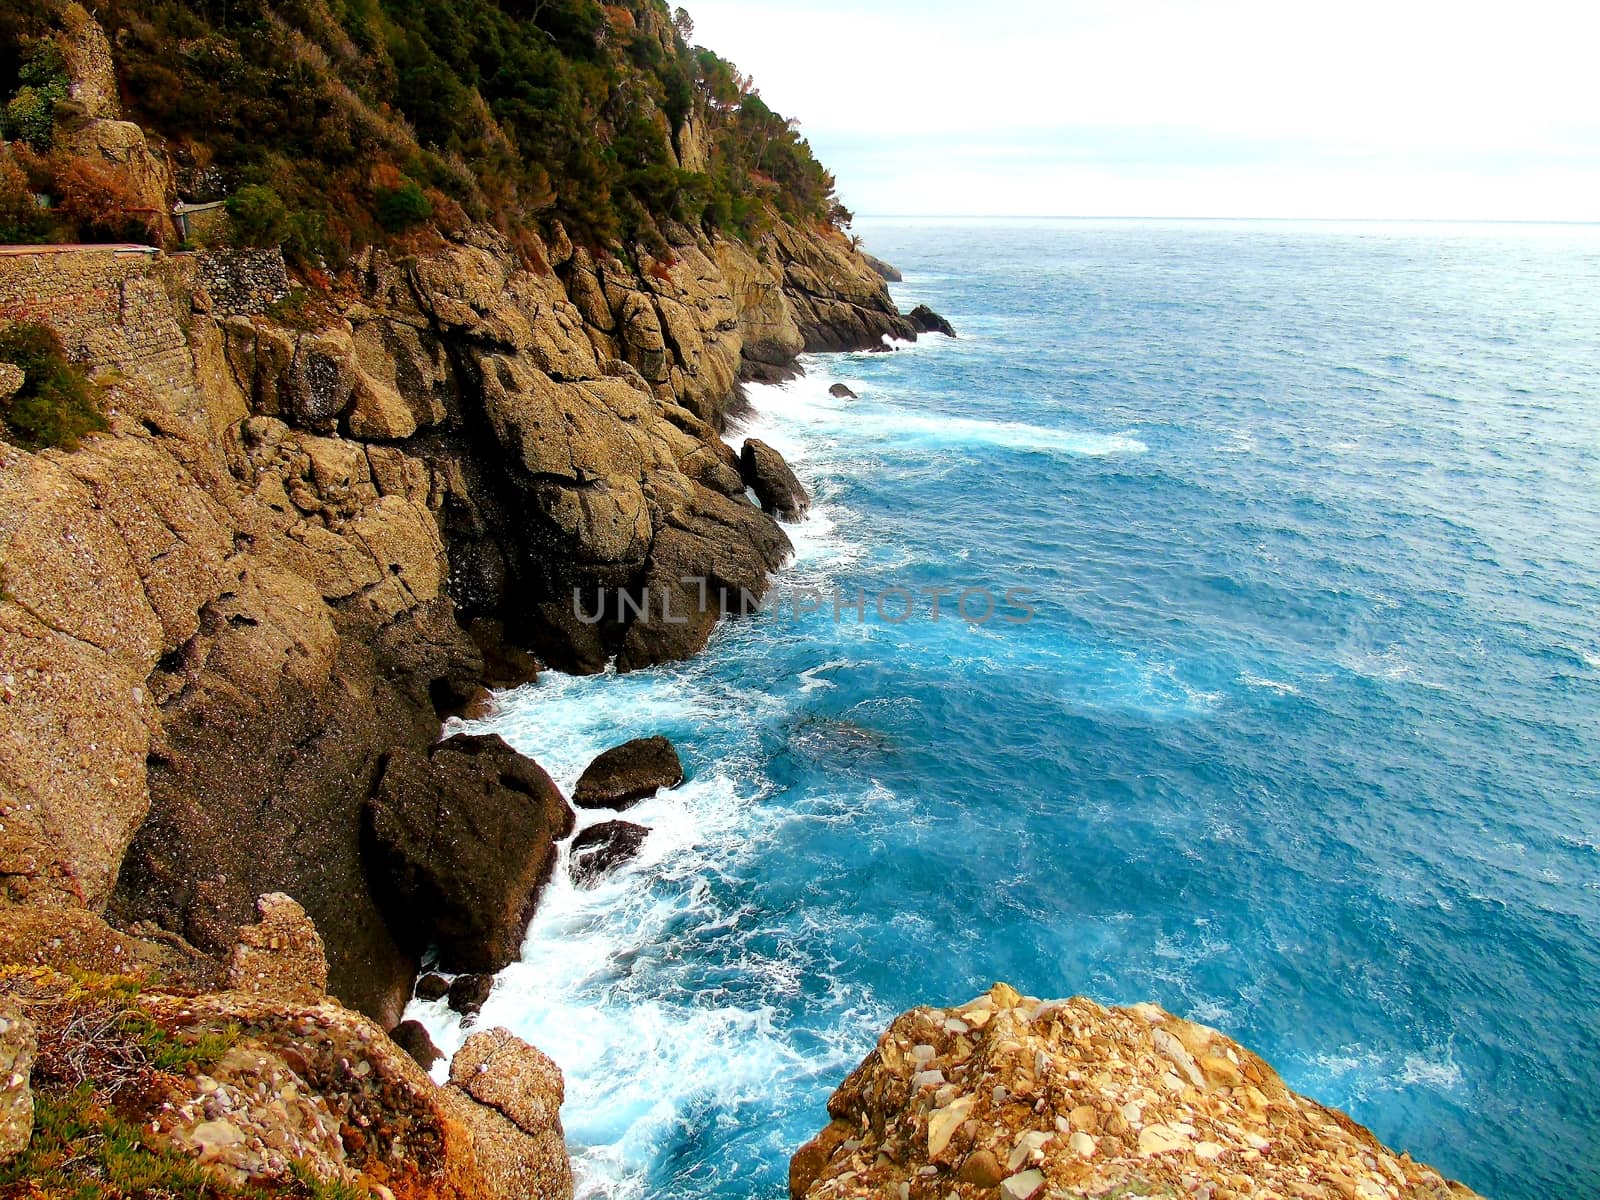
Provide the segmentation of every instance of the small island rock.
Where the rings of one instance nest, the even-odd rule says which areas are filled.
[[[919,305],[907,315],[907,319],[920,333],[937,333],[954,339],[957,335],[950,322],[926,305]]]

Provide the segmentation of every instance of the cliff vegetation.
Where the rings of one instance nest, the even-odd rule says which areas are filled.
[[[530,252],[524,232],[547,232],[557,218],[577,241],[598,248],[641,242],[658,257],[668,257],[664,220],[750,240],[779,220],[837,227],[850,219],[796,125],[768,107],[747,78],[711,50],[692,45],[692,20],[658,0],[602,5],[585,0],[232,0],[110,0],[97,14],[114,49],[116,88],[130,118],[167,145],[182,200],[202,203],[232,196],[238,235],[255,244],[283,245],[299,261],[334,260],[434,225],[448,231],[486,222]],[[104,238],[159,234],[140,210],[137,182],[118,169],[89,171],[54,132],[94,104],[70,92],[61,0],[0,13],[0,96],[13,156],[0,178],[0,240]],[[25,193],[50,196],[51,211],[40,214]]]

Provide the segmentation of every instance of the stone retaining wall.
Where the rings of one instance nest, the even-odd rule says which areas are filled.
[[[0,322],[38,322],[48,324],[58,332],[71,358],[91,368],[114,368],[147,382],[161,392],[191,397],[195,390],[193,362],[181,320],[187,315],[173,297],[192,290],[192,267],[153,250],[104,246],[49,248],[0,256]]]

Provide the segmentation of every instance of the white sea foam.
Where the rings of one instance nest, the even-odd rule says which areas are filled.
[[[896,403],[883,389],[862,385],[863,398],[854,400],[831,397],[826,390],[836,379],[819,371],[783,384],[751,385],[753,411],[736,424],[737,432],[767,441],[794,463],[803,463],[814,457],[828,457],[832,445],[845,438],[855,457],[877,445],[902,445],[908,442],[939,446],[985,445],[1008,449],[1074,456],[1134,455],[1147,453],[1148,445],[1130,432],[1104,433],[1063,430],[1025,423],[922,413]]]
[[[1300,695],[1300,689],[1294,685],[1287,682],[1274,680],[1258,676],[1248,672],[1243,672],[1239,677],[1239,681],[1248,686],[1270,690],[1282,695]]]

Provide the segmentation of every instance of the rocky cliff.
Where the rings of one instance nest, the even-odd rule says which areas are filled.
[[[77,907],[165,930],[214,958],[225,954],[259,894],[286,891],[306,907],[326,937],[334,995],[392,1024],[407,993],[429,916],[385,900],[367,815],[391,757],[427,751],[440,725],[484,684],[527,679],[538,661],[566,671],[628,670],[696,652],[719,617],[750,603],[791,549],[782,528],[748,499],[736,452],[719,435],[741,378],[791,370],[796,353],[916,335],[869,266],[835,230],[779,223],[751,243],[663,224],[668,250],[599,251],[574,245],[557,223],[548,242],[524,233],[516,246],[482,225],[416,239],[408,255],[368,248],[333,279],[295,290],[275,250],[170,255],[122,248],[47,248],[0,257],[0,320],[46,323],[99,383],[111,430],[71,453],[0,448],[0,878],[8,904]],[[116,89],[92,23],[72,30],[89,120],[115,121]],[[470,838],[455,868],[527,882],[523,864],[502,871],[503,848]],[[500,901],[525,916],[529,896]]]
[[[372,250],[324,297],[325,315],[307,328],[273,319],[263,302],[284,279],[271,255],[174,256],[84,248],[0,259],[0,316],[50,323],[102,384],[112,430],[70,454],[0,448],[0,681],[5,888],[12,903],[109,907],[123,922],[152,921],[216,955],[261,892],[288,891],[308,907],[328,938],[335,992],[364,1010],[393,1018],[410,977],[415,939],[394,934],[369,895],[359,829],[388,753],[428,746],[442,716],[464,705],[492,668],[501,683],[531,666],[518,647],[563,670],[629,669],[694,653],[722,613],[759,594],[790,548],[781,527],[747,499],[736,455],[717,433],[747,362],[780,367],[804,346],[855,344],[908,330],[845,243],[791,228],[754,248],[682,234],[671,265],[647,259],[645,271],[561,243],[541,249],[552,270],[529,270],[498,236],[478,228],[404,263]]]
[[[1148,1005],[1108,1009],[1082,998],[1042,1003],[1000,983],[984,996],[951,1009],[919,1008],[900,1016],[828,1102],[829,1125],[792,1158],[789,1189],[794,1200],[878,1197],[887,1200],[1064,1200],[1076,1197],[1206,1197],[1210,1200],[1287,1197],[1303,1200],[1471,1200],[1474,1193],[1387,1147],[1345,1115],[1291,1092],[1268,1064],[1221,1034]]]

